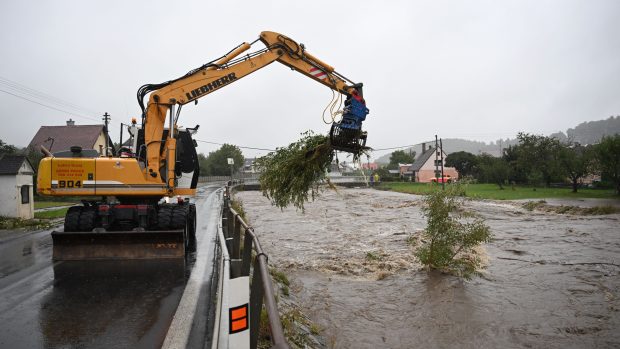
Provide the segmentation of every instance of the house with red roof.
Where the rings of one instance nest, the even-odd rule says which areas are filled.
[[[68,151],[73,146],[80,146],[83,150],[92,149],[98,151],[100,155],[105,155],[105,138],[104,125],[76,125],[74,120],[69,119],[64,126],[41,126],[27,147],[38,152],[42,145],[51,152]],[[108,137],[109,147],[113,144]]]

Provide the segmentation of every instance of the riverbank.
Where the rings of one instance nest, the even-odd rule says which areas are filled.
[[[603,199],[609,203],[620,205],[620,197],[616,195],[612,189],[599,189],[583,188],[579,189],[577,193],[572,193],[571,188],[553,188],[518,186],[504,186],[503,191],[497,184],[460,184],[464,191],[467,197],[479,199],[506,200],[535,199],[564,199],[569,200],[592,199]],[[424,195],[441,186],[441,184],[425,183],[389,182],[383,182],[375,189],[386,190],[411,194]],[[445,184],[448,186],[453,184]]]

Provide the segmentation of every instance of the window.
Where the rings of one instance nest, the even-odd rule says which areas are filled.
[[[442,161],[440,160],[435,160],[434,162],[435,166],[440,166],[442,165]]]
[[[21,202],[22,204],[26,204],[30,203],[29,197],[30,195],[30,186],[28,185],[24,185],[20,187],[21,195]]]

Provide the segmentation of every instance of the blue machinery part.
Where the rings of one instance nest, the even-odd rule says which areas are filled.
[[[367,136],[366,132],[362,131],[362,123],[365,119],[369,111],[364,104],[352,98],[348,106],[345,107],[342,120],[337,123],[333,123],[330,132],[330,141],[333,148],[337,150],[353,153],[358,153],[366,148],[365,145]]]

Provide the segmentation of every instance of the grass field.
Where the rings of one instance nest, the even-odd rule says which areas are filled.
[[[577,193],[572,193],[571,188],[539,188],[516,186],[513,188],[505,185],[504,190],[500,190],[498,186],[494,184],[463,184],[467,197],[484,199],[507,200],[530,199],[561,198],[571,199],[580,198],[604,198],[620,200],[620,197],[614,195],[614,190],[598,189],[579,189]],[[438,188],[442,188],[440,184],[387,182],[381,184],[377,189],[389,190],[399,192],[415,194],[426,194]]]
[[[49,208],[52,207],[71,206],[76,204],[76,202],[72,202],[54,201],[35,201],[34,206],[35,209]]]
[[[68,209],[66,206],[65,208],[61,208],[56,210],[51,210],[39,212],[35,212],[34,216],[35,216],[36,219],[51,219],[60,218],[64,217]]]

